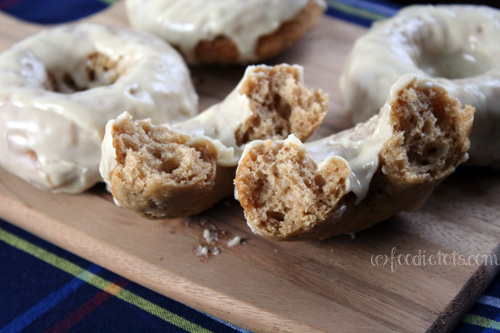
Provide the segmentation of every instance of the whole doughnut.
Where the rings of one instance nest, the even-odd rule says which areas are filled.
[[[92,24],[62,26],[42,31],[16,44],[0,55],[0,166],[40,188],[60,192],[75,193],[84,191],[101,180],[99,172],[100,150],[106,122],[126,110],[138,118],[151,118],[157,122],[180,121],[188,118],[196,113],[198,97],[195,92],[185,62],[174,49],[159,39],[129,30]]]
[[[391,85],[405,73],[414,73],[433,77],[454,97],[465,105],[472,105],[477,109],[470,138],[471,142],[469,165],[500,167],[500,11],[486,6],[462,5],[445,5],[429,6],[412,6],[402,9],[395,17],[376,23],[365,35],[358,39],[352,49],[340,80],[340,85],[346,107],[350,111],[354,122],[360,122],[375,114],[383,104]]]
[[[192,0],[188,1],[170,0],[126,0],[127,14],[130,22],[133,27],[158,36],[176,47],[183,55],[189,64],[243,64],[259,62],[275,55],[291,45],[310,29],[323,13],[326,8],[324,0],[256,0],[252,1],[230,0]]]

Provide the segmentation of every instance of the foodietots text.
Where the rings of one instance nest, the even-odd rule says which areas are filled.
[[[494,265],[498,267],[499,263],[495,254],[481,254],[465,255],[454,251],[450,253],[439,251],[433,254],[427,254],[425,250],[420,250],[415,254],[409,254],[397,253],[397,248],[393,247],[390,254],[380,254],[371,256],[371,264],[374,266],[390,266],[391,271],[395,272],[398,266],[424,266],[447,265],[465,266]]]

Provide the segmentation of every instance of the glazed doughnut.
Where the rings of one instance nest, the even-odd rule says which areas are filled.
[[[173,45],[182,53],[189,64],[244,64],[260,62],[277,54],[293,44],[316,23],[326,8],[324,0],[262,0],[250,1],[228,0],[197,0],[193,1],[159,0],[126,0],[126,7],[130,23],[133,27],[158,36]]]
[[[426,74],[434,78],[454,97],[460,100],[461,104],[474,106],[477,111],[470,139],[471,143],[469,165],[500,167],[500,78],[500,11],[486,6],[460,5],[439,5],[437,6],[412,6],[402,9],[395,17],[376,23],[368,32],[357,41],[351,51],[340,82],[345,104],[352,114],[353,121],[357,122],[365,120],[377,112],[384,102],[386,90],[404,73]]]
[[[469,146],[468,136],[473,120],[474,108],[469,106],[463,108],[456,99],[449,97],[445,89],[432,80],[407,73],[392,86],[389,98],[378,114],[355,127],[322,139],[304,144],[293,136],[281,141],[259,140],[252,142],[246,146],[238,166],[235,182],[237,195],[242,206],[249,226],[256,235],[276,240],[299,240],[317,238],[322,239],[341,234],[359,231],[374,225],[401,211],[418,209],[436,186],[466,160]]]
[[[40,188],[60,192],[75,193],[84,191],[101,180],[99,166],[102,140],[106,123],[126,110],[134,116],[143,118],[150,117],[156,122],[179,121],[184,120],[196,114],[198,98],[192,85],[187,67],[178,52],[160,39],[129,30],[92,24],[62,26],[42,31],[16,44],[0,55],[0,131],[2,135],[0,147],[0,166]]]
[[[233,183],[236,165],[245,145],[252,140],[270,138],[276,139],[285,138],[292,133],[305,141],[320,124],[325,116],[328,106],[328,98],[325,93],[309,88],[303,83],[303,67],[282,64],[274,66],[248,66],[239,84],[224,100],[189,120],[173,125],[168,124],[156,126],[149,120],[134,120],[126,113],[108,123],[102,147],[101,174],[118,205],[150,218],[176,217],[197,214],[211,207],[221,199],[230,195],[234,191]]]

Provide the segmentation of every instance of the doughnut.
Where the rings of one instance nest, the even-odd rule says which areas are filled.
[[[2,135],[0,145],[0,166],[39,188],[56,192],[79,193],[102,181],[99,172],[101,145],[107,121],[116,117],[126,110],[134,116],[143,118],[150,117],[157,122],[179,122],[189,118],[197,113],[198,98],[191,81],[187,66],[177,51],[160,39],[125,29],[87,23],[75,25],[66,25],[44,30],[19,42],[0,55],[0,131]]]
[[[176,124],[155,125],[149,120],[134,120],[126,113],[108,122],[102,146],[101,173],[117,205],[149,218],[181,217],[201,213],[234,192],[233,182],[237,163],[245,144],[257,139],[283,139],[292,133],[303,140],[307,139],[321,123],[328,109],[328,96],[321,91],[308,88],[303,81],[303,67],[283,64],[274,66],[248,66],[240,82],[223,101],[212,106],[197,116]]]
[[[467,165],[480,166],[500,167],[500,75],[500,11],[486,6],[462,5],[415,5],[403,9],[392,18],[378,22],[363,36],[356,41],[349,55],[340,80],[340,85],[345,105],[350,112],[354,122],[364,121],[378,112],[385,99],[385,93],[400,76],[407,73],[426,74],[438,81],[449,93],[464,105],[473,105],[477,110],[470,138],[471,144]]]
[[[457,99],[450,97],[443,87],[429,77],[406,74],[391,87],[388,99],[378,114],[354,127],[321,139],[303,144],[298,138],[291,136],[284,140],[256,140],[246,146],[238,165],[235,182],[237,196],[244,210],[247,223],[254,234],[274,240],[292,240],[321,239],[366,229],[402,211],[409,211],[419,209],[433,189],[467,159],[469,144],[468,136],[473,122],[474,108],[470,106],[463,108]]]
[[[279,53],[293,44],[312,28],[327,8],[323,0],[258,0],[250,1],[228,0],[203,0],[187,1],[165,0],[126,0],[126,10],[130,24],[135,28],[158,36],[177,48],[189,64],[197,65],[220,64],[224,65],[235,64],[245,64],[261,62]]]

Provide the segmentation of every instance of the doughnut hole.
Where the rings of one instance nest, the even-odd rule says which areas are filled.
[[[345,196],[350,169],[343,159],[337,158],[330,161],[327,166],[319,170],[317,165],[307,154],[300,143],[286,141],[274,142],[269,140],[260,145],[252,147],[243,158],[239,165],[235,182],[238,192],[239,200],[245,211],[245,215],[249,225],[254,232],[265,237],[277,239],[284,238],[288,239],[299,238],[315,231],[322,226],[320,222],[325,220],[336,211],[341,200]]]
[[[437,87],[418,88],[410,84],[409,87],[401,91],[398,97],[391,104],[391,122],[393,126],[395,135],[381,152],[381,160],[384,166],[383,171],[389,177],[400,178],[409,183],[431,182],[437,179],[442,179],[452,173],[459,164],[463,162],[463,157],[469,148],[468,136],[472,122],[474,111],[472,107],[466,106],[464,110],[457,100],[449,97],[447,93],[443,88]]]
[[[115,124],[114,129],[113,145],[116,151],[116,159],[117,165],[111,174],[113,195],[120,205],[149,218],[160,218],[167,217],[165,212],[175,210],[178,216],[187,215],[191,208],[193,196],[191,190],[195,188],[201,191],[207,187],[211,187],[216,176],[216,169],[217,151],[210,141],[189,142],[190,137],[166,127],[152,127],[149,122],[125,120]]]
[[[76,92],[83,91],[97,87],[112,85],[117,81],[119,77],[123,75],[126,67],[120,57],[117,59],[113,59],[103,53],[98,52],[94,52],[82,59],[76,59],[72,62],[68,62],[69,66],[65,67],[54,66],[46,69],[47,81],[44,85],[46,89],[54,92],[66,94],[71,94]]]
[[[423,52],[418,66],[427,74],[433,77],[440,77],[448,79],[460,79],[476,77],[485,73],[491,69],[491,66],[485,61],[472,53],[469,53],[465,51],[458,51],[454,53],[449,53],[444,49],[440,49],[441,53],[433,54]]]
[[[241,83],[240,93],[247,96],[250,101],[250,107],[253,112],[252,116],[236,130],[235,135],[237,144],[242,145],[256,139],[283,139],[293,133],[301,140],[306,140],[321,123],[326,114],[328,106],[328,96],[321,91],[310,89],[301,82],[301,74],[298,68],[286,65],[280,65],[272,67],[264,67],[260,68]]]
[[[480,45],[484,32],[481,26],[477,27],[472,26],[467,28],[467,32],[464,32],[463,41],[453,46],[454,37],[450,34],[449,27],[442,22],[437,21],[432,24],[417,25],[417,30],[411,33],[410,43],[413,47],[414,52],[409,53],[418,68],[432,77],[439,77],[449,79],[462,79],[475,77],[484,74],[492,68],[492,64],[488,62],[483,53],[484,47]],[[467,42],[468,39],[473,42]]]

